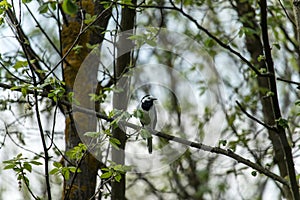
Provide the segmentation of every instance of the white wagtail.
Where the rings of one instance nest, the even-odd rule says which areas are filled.
[[[143,113],[141,119],[140,117],[140,121],[142,125],[146,130],[148,133],[147,140],[147,144],[148,150],[151,155],[152,152],[152,137],[151,132],[152,134],[155,129],[155,128],[157,121],[157,115],[154,103],[155,100],[157,100],[156,98],[150,95],[145,95],[141,100],[141,110]],[[149,133],[150,131],[150,135]]]

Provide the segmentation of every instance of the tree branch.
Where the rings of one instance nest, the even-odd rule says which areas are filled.
[[[162,132],[156,131],[158,132],[153,132],[152,134],[158,137],[166,139],[166,140],[175,142],[194,148],[208,152],[219,154],[226,156],[235,160],[238,162],[243,164],[274,180],[279,182],[284,185],[288,187],[290,187],[288,181],[274,173],[263,167],[247,159],[246,159],[230,150],[231,149],[223,149],[219,147],[214,147],[184,139],[179,137],[173,136]],[[65,100],[61,100],[58,102],[66,106],[71,107],[73,108],[73,112],[75,111],[80,112],[91,115],[93,115],[108,122],[112,122],[116,119],[109,117],[105,114],[101,113],[75,105],[73,105],[69,102]],[[139,126],[125,121],[121,121],[122,125],[124,125],[131,128],[136,130],[140,130],[142,128]],[[0,87],[4,86],[8,89],[12,87],[8,85],[4,85],[0,83]],[[47,92],[41,94],[47,96]]]
[[[204,144],[191,141],[178,137],[167,134],[157,131],[158,132],[153,132],[152,134],[165,139],[169,141],[172,141],[185,145],[198,149],[209,152],[224,155],[233,159],[240,163],[242,163],[258,171],[258,172],[263,174],[289,187],[289,185],[288,181],[263,167],[246,159],[235,153],[232,150],[228,149],[226,150],[219,147],[215,147],[209,146]],[[110,118],[103,114],[84,108],[74,105],[73,104],[73,109],[77,111],[92,115],[94,115],[101,119],[103,119],[106,121],[111,122],[115,119],[114,118]],[[121,124],[136,130],[140,130],[142,128],[141,127],[134,124],[128,122],[122,121]],[[61,103],[66,104],[70,106],[70,103],[65,101],[61,101]]]
[[[272,97],[271,95],[273,106],[272,104],[273,111],[274,116],[277,120],[281,118],[281,112],[280,110],[277,89],[275,74],[275,70],[270,47],[268,33],[267,9],[267,0],[261,0],[260,2],[261,20],[262,38],[264,46],[264,50],[266,59],[267,69],[269,73],[273,75],[269,77],[270,89],[273,93]],[[293,198],[297,200],[300,199],[298,183],[296,177],[293,158],[290,146],[288,142],[284,128],[277,121],[277,127],[278,131],[277,132],[281,141],[282,149],[284,152],[286,160],[286,165],[290,182]]]
[[[254,121],[268,129],[276,132],[278,131],[276,127],[271,126],[263,122],[256,118],[245,110],[242,106],[237,100],[236,102],[238,106],[245,115]]]

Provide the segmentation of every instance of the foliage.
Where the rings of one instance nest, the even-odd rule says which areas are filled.
[[[137,2],[129,0],[107,1],[39,1],[24,0],[18,4],[2,0],[0,4],[1,49],[0,53],[1,111],[2,118],[0,151],[11,145],[5,145],[9,139],[18,151],[18,155],[3,162],[5,170],[14,170],[20,187],[23,181],[34,199],[40,198],[30,190],[31,175],[40,176],[47,192],[43,198],[51,199],[52,188],[58,185],[54,180],[63,177],[64,184],[73,184],[77,173],[96,171],[91,177],[84,177],[89,181],[94,181],[93,195],[101,197],[103,190],[114,198],[111,189],[126,179],[127,183],[126,194],[137,199],[145,196],[160,199],[240,199],[258,199],[269,198],[268,184],[274,184],[276,195],[290,199],[297,195],[299,174],[293,174],[299,155],[299,82],[293,81],[299,79],[299,48],[297,18],[292,1],[219,1],[205,0],[143,1]],[[147,93],[153,93],[159,96],[157,106],[159,113],[158,128],[159,134],[153,135],[147,130],[139,128],[144,115],[137,107],[140,96]],[[98,65],[97,80],[93,80],[92,93],[88,90],[88,77],[76,88],[72,88],[78,72],[83,74],[81,62],[88,65],[89,69]],[[159,156],[155,162],[145,161],[139,156],[146,151],[138,135],[143,139],[152,137]],[[115,162],[112,152],[117,152],[129,161],[137,161],[143,168],[128,166],[121,162]],[[122,37],[115,34],[132,22],[136,28],[135,32],[125,34],[126,45],[122,46]],[[89,63],[83,60],[92,51],[100,63]],[[44,163],[23,156],[23,151],[40,156]],[[121,88],[127,84],[122,82],[124,77],[129,79],[130,94],[120,96],[127,91]],[[117,95],[128,110],[114,107]],[[178,157],[171,157],[180,151],[182,143],[186,147]],[[31,145],[43,146],[42,152],[38,152]],[[151,66],[165,68],[169,70],[152,70]],[[40,165],[44,167],[44,171],[32,170]],[[132,44],[134,48],[127,52],[122,51]],[[68,198],[73,189],[62,193]],[[182,38],[189,38],[194,44],[189,43]],[[31,144],[32,137],[36,140],[38,144]],[[189,84],[181,85],[181,78]],[[163,27],[170,31],[165,36]],[[59,133],[64,132],[65,142]],[[99,188],[95,187],[97,179],[99,180]],[[83,95],[86,101],[78,101]],[[160,84],[161,78],[167,86]],[[64,152],[61,142],[66,145]],[[157,169],[152,174],[151,167]],[[212,150],[215,154],[204,152]],[[145,169],[148,173],[139,172]],[[115,134],[117,130],[123,134]]]
[[[70,178],[70,173],[79,173],[81,172],[80,169],[74,166],[63,167],[63,165],[62,164],[58,162],[54,162],[53,164],[54,168],[48,173],[51,175],[60,175],[58,174],[62,175],[65,180],[69,180]]]
[[[109,167],[107,168],[101,168],[101,169],[103,172],[100,177],[103,179],[113,179],[118,182],[121,180],[121,174],[125,174],[128,171],[130,171],[131,167],[129,166],[117,164],[113,162],[111,162]]]
[[[37,158],[30,160],[22,155],[22,152],[15,157],[14,158],[9,160],[3,161],[5,171],[6,170],[13,170],[16,174],[19,186],[20,189],[21,187],[21,181],[23,181],[28,188],[30,185],[30,181],[27,176],[26,173],[26,171],[30,173],[32,172],[32,169],[33,165],[38,166],[38,165],[42,165],[42,163],[37,161]]]
[[[5,14],[7,9],[11,7],[11,5],[6,1],[8,0],[4,0],[0,2],[0,24],[1,26],[4,22],[4,20]]]
[[[72,160],[76,160],[74,161],[79,162],[83,157],[87,150],[87,146],[85,144],[79,143],[78,145],[66,152],[66,155]]]
[[[65,13],[72,15],[73,14],[77,13],[78,9],[78,7],[75,2],[76,1],[70,0],[64,0],[62,6],[63,9]]]

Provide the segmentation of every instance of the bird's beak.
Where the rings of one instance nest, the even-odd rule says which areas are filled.
[[[153,97],[152,100],[157,100],[157,98]]]

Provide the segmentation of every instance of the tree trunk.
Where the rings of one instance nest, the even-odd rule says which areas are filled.
[[[113,105],[114,109],[126,111],[128,103],[129,94],[129,87],[130,77],[121,76],[128,71],[128,67],[132,64],[131,54],[133,47],[132,41],[128,39],[128,36],[133,33],[134,24],[135,20],[135,9],[130,8],[127,6],[122,7],[121,20],[121,34],[119,38],[118,45],[117,65],[114,70],[116,81],[117,79],[116,86],[118,89],[113,95]],[[126,135],[124,131],[118,127],[112,130],[113,134],[113,137],[118,139],[121,143],[120,147],[119,145],[120,150],[113,148],[112,151],[112,161],[118,164],[125,165],[125,151]],[[112,200],[121,200],[125,199],[125,195],[126,175],[123,173],[120,182],[112,182],[112,192],[111,196]],[[132,0],[132,4],[136,4],[136,0]]]
[[[258,59],[259,55],[265,55],[264,50],[265,47],[263,45],[259,33],[261,32],[255,18],[256,17],[255,10],[251,6],[251,4],[247,1],[236,1],[236,6],[235,8],[239,16],[240,21],[244,27],[255,31],[253,34],[245,34],[246,44],[247,49],[251,56],[253,65],[259,67],[259,70],[269,70],[264,60],[259,62]],[[271,126],[276,126],[278,117],[278,110],[276,112],[275,107],[278,106],[279,110],[279,105],[275,105],[275,104],[279,102],[274,102],[274,99],[271,94],[268,98],[266,95],[266,91],[272,91],[271,78],[266,76],[258,76],[257,80],[260,93],[260,98],[262,105],[262,109],[265,123]],[[286,138],[284,129],[280,126],[277,132],[268,130],[270,140],[274,149],[274,162],[278,165],[281,177],[288,177],[289,173],[285,152],[285,148],[290,148],[282,145],[282,139],[280,138],[280,134]],[[288,199],[293,199],[292,196],[293,196],[289,188],[285,187],[283,189],[285,197]],[[274,95],[276,95],[276,91]]]
[[[81,161],[76,164],[74,160],[70,160],[74,165],[79,165],[80,173],[72,173],[69,179],[64,181],[63,199],[90,199],[95,193],[97,173],[98,171],[99,161],[88,152],[87,152]],[[72,50],[70,54],[66,57],[67,64],[64,64],[64,70],[63,74],[65,82],[65,86],[68,93],[73,91],[75,79],[82,63],[90,51],[87,47],[86,43],[93,44],[101,43],[103,40],[102,30],[96,29],[89,29],[88,31],[81,35],[78,44],[82,46],[79,53],[77,54]],[[71,113],[70,108],[66,108],[66,123],[65,136],[66,152],[82,142],[80,138],[85,132],[92,131],[96,131],[97,122],[95,117],[83,113],[75,112]],[[101,13],[104,9],[101,5],[99,1],[87,0],[83,0],[81,4],[83,12],[78,11],[77,15],[71,16],[67,16],[67,20],[62,28],[62,35],[63,53],[65,54],[79,35],[82,19],[81,13],[88,13],[92,15]],[[98,65],[95,63],[89,66],[90,70],[81,71],[80,80],[81,84],[76,84],[76,94],[81,94],[75,99],[80,102],[80,106],[90,109],[94,109],[94,102],[91,102],[89,95],[90,91],[96,91],[92,88],[96,88],[97,82],[97,73]],[[100,20],[98,20],[95,24],[101,27],[105,30],[107,26],[111,13],[108,9]],[[65,166],[70,166],[70,162],[65,162]]]
[[[298,46],[299,50],[300,50],[300,0],[294,0],[292,1],[293,5],[294,15],[296,27]]]

